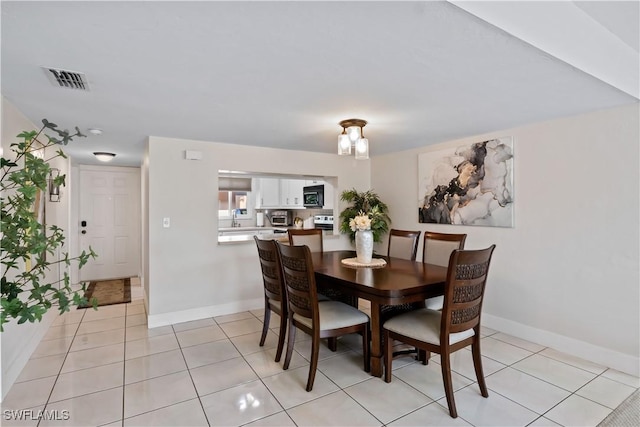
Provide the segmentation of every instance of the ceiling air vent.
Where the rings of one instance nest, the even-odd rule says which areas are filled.
[[[85,90],[89,90],[88,82],[84,73],[47,67],[43,67],[43,69],[54,86],[73,89]]]

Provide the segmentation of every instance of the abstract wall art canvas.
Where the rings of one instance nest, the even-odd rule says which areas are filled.
[[[449,148],[420,154],[418,160],[420,206],[418,210],[420,223],[430,223],[506,227],[514,227],[513,160],[513,137],[503,137],[470,144],[453,146]]]

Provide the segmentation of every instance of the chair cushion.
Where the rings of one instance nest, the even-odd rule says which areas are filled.
[[[317,294],[318,300],[319,302],[328,301],[329,301],[332,299],[320,293]]]
[[[325,330],[336,329],[360,324],[369,322],[369,316],[363,312],[349,305],[336,301],[323,301],[318,303],[320,326],[320,330]],[[312,327],[312,323],[311,319],[303,317],[294,313],[294,319],[299,322],[310,328]]]
[[[444,296],[439,296],[435,297],[429,298],[425,300],[425,307],[432,310],[442,310],[444,301]]]
[[[383,328],[396,333],[421,341],[436,345],[440,345],[440,338],[441,312],[428,309],[420,309],[405,313],[394,317],[384,323]],[[454,344],[476,334],[472,328],[468,330],[456,333],[450,334],[449,340],[449,344]]]

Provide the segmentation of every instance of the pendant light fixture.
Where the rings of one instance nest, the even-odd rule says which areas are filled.
[[[343,130],[338,139],[338,155],[351,155],[353,146],[355,153],[355,159],[369,159],[369,146],[368,139],[364,137],[363,130],[364,127],[367,123],[367,121],[360,119],[348,119],[340,122],[339,124],[343,129]]]

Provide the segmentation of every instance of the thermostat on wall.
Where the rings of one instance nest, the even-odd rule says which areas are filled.
[[[185,159],[190,160],[201,160],[202,158],[202,153],[201,151],[189,150],[185,150]]]

